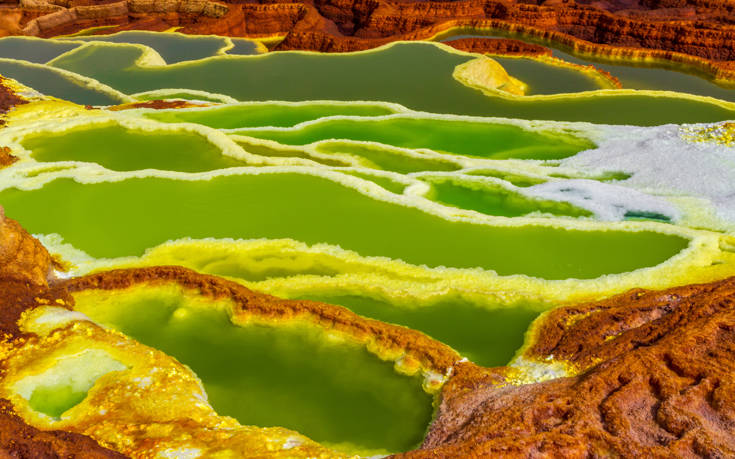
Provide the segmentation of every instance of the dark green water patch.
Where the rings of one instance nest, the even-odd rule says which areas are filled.
[[[232,167],[247,166],[247,163],[222,154],[221,150],[201,135],[189,132],[177,132],[130,130],[117,125],[81,128],[59,133],[43,133],[30,136],[22,141],[23,147],[32,151],[31,156],[38,161],[45,162],[68,161],[79,161],[96,163],[108,169],[118,171],[129,171],[147,169],[154,169],[184,172],[199,172]]]
[[[626,220],[638,221],[649,220],[659,221],[667,223],[671,223],[671,219],[668,216],[661,214],[653,212],[641,211],[628,211],[623,215]]]
[[[94,257],[117,257],[143,254],[144,250],[170,240],[185,238],[289,238],[309,244],[331,243],[367,256],[386,256],[419,265],[493,269],[502,275],[523,274],[550,279],[595,278],[604,274],[619,273],[659,264],[687,247],[689,239],[650,231],[591,231],[569,230],[543,226],[503,227],[449,221],[413,208],[376,200],[324,178],[298,173],[268,173],[256,175],[239,175],[215,177],[205,181],[186,181],[158,178],[131,179],[112,183],[81,184],[69,179],[58,179],[36,190],[25,191],[8,189],[0,193],[0,200],[8,216],[17,220],[30,232],[36,234],[58,233],[69,243]]]
[[[421,390],[421,378],[401,375],[394,371],[392,362],[382,361],[358,344],[330,341],[321,329],[310,325],[263,326],[259,325],[234,326],[226,311],[190,303],[185,295],[151,290],[135,293],[116,292],[112,295],[79,297],[76,308],[97,322],[118,330],[144,344],[160,350],[189,366],[203,382],[210,402],[219,415],[232,416],[244,425],[279,426],[295,430],[317,441],[331,443],[350,443],[359,450],[405,451],[418,446],[432,417],[432,397]]]
[[[506,365],[513,357],[516,351],[523,345],[525,333],[531,323],[540,313],[542,305],[522,303],[490,309],[461,300],[447,300],[429,306],[413,307],[399,306],[386,301],[363,296],[347,295],[338,295],[326,296],[308,295],[301,298],[344,306],[360,315],[390,323],[401,325],[418,330],[450,346],[463,356],[482,366],[491,367]]]
[[[432,190],[428,197],[432,200],[458,208],[473,210],[490,215],[511,217],[522,216],[534,212],[541,212],[555,215],[576,217],[593,215],[589,211],[564,202],[532,199],[499,186],[476,184],[443,177],[435,177],[426,180],[431,184]]]
[[[550,94],[570,93],[603,89],[599,81],[589,74],[575,69],[553,65],[529,58],[514,58],[491,56],[495,60],[501,64],[508,74],[528,85],[527,95]]]
[[[257,42],[251,40],[231,37],[230,39],[234,46],[225,52],[228,54],[233,55],[255,55],[260,54]]]

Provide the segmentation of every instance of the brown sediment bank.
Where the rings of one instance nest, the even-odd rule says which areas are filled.
[[[5,113],[14,107],[18,105],[27,103],[27,101],[17,94],[8,84],[8,80],[0,76],[0,114]],[[0,120],[0,127],[5,121]]]

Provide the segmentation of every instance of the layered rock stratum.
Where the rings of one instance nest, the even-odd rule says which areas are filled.
[[[582,53],[631,60],[659,60],[691,66],[717,79],[732,80],[735,72],[735,16],[732,3],[711,0],[555,1],[466,0],[421,2],[386,0],[320,0],[307,2],[230,0],[219,2],[204,0],[128,0],[113,2],[102,0],[6,0],[3,7],[0,35],[21,34],[48,37],[76,32],[91,27],[108,26],[102,33],[135,29],[160,31],[175,28],[184,33],[258,37],[281,37],[275,49],[284,50],[298,49],[328,52],[342,52],[369,49],[397,40],[426,40],[451,29],[486,30],[491,29],[508,33],[518,33],[568,46]],[[540,50],[512,43],[483,40],[482,46],[476,43],[471,46],[474,50],[537,54]]]

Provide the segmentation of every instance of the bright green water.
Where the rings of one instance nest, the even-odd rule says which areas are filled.
[[[546,40],[518,33],[499,30],[475,31],[470,30],[465,31],[457,30],[441,36],[436,39],[444,42],[464,38],[511,38],[552,48],[552,52],[554,56],[569,62],[584,65],[591,65],[608,72],[619,79],[624,88],[637,89],[668,90],[713,97],[724,100],[735,101],[735,88],[729,88],[717,85],[705,76],[694,71],[687,73],[685,67],[661,62],[622,62],[618,60],[578,53],[571,48]]]
[[[465,357],[482,366],[491,367],[506,365],[513,357],[516,351],[523,345],[524,335],[531,323],[539,314],[540,306],[536,304],[517,304],[512,307],[484,308],[462,300],[446,301],[429,306],[410,308],[367,297],[347,295],[319,296],[303,296],[303,298],[344,306],[356,313],[363,316],[408,327],[422,332],[452,347]]]
[[[522,216],[534,212],[541,212],[555,215],[576,217],[583,216],[592,216],[591,212],[564,202],[532,199],[526,197],[521,194],[510,191],[498,186],[487,185],[483,186],[474,185],[449,178],[436,177],[428,180],[432,185],[432,191],[429,197],[435,201],[459,208],[475,210],[484,214],[511,217]]]
[[[245,162],[223,155],[220,149],[201,135],[187,132],[148,132],[140,130],[129,130],[117,125],[109,125],[100,127],[79,129],[53,134],[43,133],[32,136],[22,142],[23,147],[32,151],[32,157],[38,161],[46,162],[65,161],[75,161],[94,162],[110,170],[123,171],[154,169],[187,172],[199,172],[232,167],[247,166]]]
[[[79,46],[79,44],[55,41],[30,37],[5,37],[0,39],[0,57],[6,58],[23,60],[34,63],[43,64],[58,56]]]
[[[382,361],[362,347],[348,342],[330,342],[317,326],[295,325],[274,327],[258,325],[234,326],[225,311],[191,306],[184,295],[158,292],[152,289],[135,295],[119,292],[104,301],[90,296],[90,302],[77,300],[76,308],[98,322],[120,331],[142,343],[167,353],[190,367],[203,382],[210,402],[218,414],[232,416],[244,425],[279,426],[293,429],[317,441],[332,443],[348,442],[365,449],[383,449],[393,452],[409,450],[419,444],[432,417],[432,397],[422,391],[419,377],[407,377],[394,372],[391,362]]]
[[[43,413],[53,418],[58,419],[66,411],[82,402],[86,398],[88,391],[83,391],[77,390],[71,385],[67,385],[60,387],[55,385],[53,386],[43,386],[36,388],[33,392],[29,401],[29,406],[36,411]]]
[[[404,174],[407,173],[423,171],[452,171],[460,169],[462,167],[452,162],[409,156],[397,150],[387,147],[381,147],[373,145],[366,145],[357,143],[341,142],[326,142],[321,144],[317,147],[317,151],[327,153],[337,153],[348,154],[366,159],[376,168],[388,171],[392,171]]]
[[[44,94],[84,105],[108,105],[119,104],[121,100],[93,89],[85,87],[78,83],[70,80],[53,69],[45,66],[0,58],[0,74],[5,77],[14,79]]]
[[[94,257],[116,257],[141,254],[146,249],[177,238],[290,238],[310,244],[331,243],[367,256],[386,256],[417,264],[466,268],[480,267],[495,270],[502,275],[523,273],[548,279],[577,278],[594,278],[604,274],[625,272],[663,262],[687,246],[687,239],[653,232],[575,231],[538,226],[500,227],[447,221],[415,209],[376,200],[323,178],[293,173],[217,177],[207,181],[186,181],[155,178],[131,179],[119,182],[82,185],[70,179],[58,179],[37,190],[23,191],[9,189],[0,193],[0,200],[8,216],[17,220],[32,234],[58,233],[69,243]]]
[[[245,129],[237,132],[252,137],[267,139],[290,145],[305,145],[319,140],[338,139],[379,142],[385,144],[408,148],[427,148],[439,152],[496,159],[543,159],[548,160],[565,158],[586,149],[594,148],[594,144],[588,140],[561,133],[528,131],[513,125],[431,119],[393,118],[380,120],[369,119],[355,120],[323,120],[292,130]]]
[[[132,43],[147,46],[155,50],[168,64],[172,64],[184,61],[196,60],[216,55],[218,51],[226,46],[225,38],[217,36],[188,36],[183,34],[140,31],[125,31],[110,35],[98,35],[82,37],[73,37],[74,41],[92,41],[116,43]]]
[[[718,121],[735,118],[735,113],[712,103],[700,102],[670,97],[631,95],[568,97],[544,101],[513,100],[487,96],[454,80],[452,74],[456,66],[473,58],[451,53],[427,43],[409,43],[396,45],[378,52],[351,54],[305,54],[293,52],[271,53],[259,56],[231,56],[161,68],[138,68],[133,63],[141,51],[136,49],[111,49],[100,46],[72,51],[54,65],[98,79],[128,94],[173,87],[204,90],[229,95],[239,100],[342,100],[391,101],[410,108],[430,112],[533,119],[543,119],[615,124],[632,124],[644,126],[670,123]]]
[[[313,120],[323,117],[341,115],[364,116],[376,116],[392,114],[392,110],[376,105],[353,106],[345,105],[314,104],[290,106],[268,103],[264,104],[221,107],[204,110],[179,110],[152,112],[144,115],[149,118],[165,122],[188,122],[200,124],[215,128],[226,129],[264,126],[285,127],[290,127],[305,121]]]

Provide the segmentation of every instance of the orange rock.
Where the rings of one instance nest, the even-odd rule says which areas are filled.
[[[14,220],[5,217],[4,212],[0,206],[0,279],[6,279],[24,282],[39,286],[46,286],[51,267],[51,259],[47,251],[38,241],[29,234]]]

